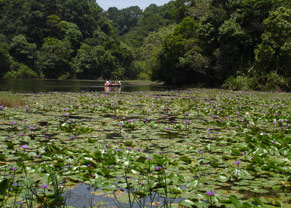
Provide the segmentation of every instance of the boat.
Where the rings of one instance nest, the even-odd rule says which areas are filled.
[[[111,85],[104,85],[104,87],[121,87],[121,85],[113,84],[109,84]]]

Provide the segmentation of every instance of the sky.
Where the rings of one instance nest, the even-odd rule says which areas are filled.
[[[145,9],[148,6],[153,3],[159,6],[160,6],[170,1],[171,0],[96,0],[96,1],[99,5],[100,6],[105,10],[106,10],[110,7],[116,7],[119,9],[128,8],[126,7],[134,6],[138,5],[141,9]]]

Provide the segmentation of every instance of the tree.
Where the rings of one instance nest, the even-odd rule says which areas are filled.
[[[21,0],[2,0],[1,3],[0,11],[1,15],[0,22],[0,33],[4,34],[8,39],[9,39],[18,34],[24,34],[29,31],[28,30],[28,26],[30,25],[31,14],[30,10],[31,6],[31,1]]]
[[[208,63],[208,59],[203,55],[202,51],[197,44],[197,32],[198,24],[190,17],[185,17],[175,28],[173,33],[167,36],[163,42],[163,45],[161,49],[158,54],[157,62],[154,66],[153,71],[153,80],[157,79],[165,82],[168,84],[173,84],[177,85],[184,84],[190,84],[188,83],[196,84],[201,82],[207,74]]]
[[[62,25],[61,30],[63,39],[70,42],[74,49],[78,49],[83,38],[82,32],[80,31],[78,26],[72,22],[62,21],[59,23]]]
[[[55,79],[68,72],[70,73],[71,71],[70,64],[71,52],[72,54],[71,46],[70,42],[66,41],[59,40],[55,38],[46,38],[41,48],[37,53],[36,66],[38,71],[40,75],[46,77],[44,78],[48,78]]]
[[[101,20],[102,14],[101,16],[102,10],[99,6],[95,1],[79,0],[66,0],[64,5],[65,11],[63,14],[63,18],[62,19],[68,22],[72,22],[76,24],[80,29],[84,38],[88,38],[91,37],[94,31],[102,23],[104,19]]]
[[[158,53],[161,49],[164,40],[169,34],[173,33],[173,32],[175,25],[171,25],[169,26],[163,27],[158,30],[159,31],[153,32],[152,32],[144,39],[143,44],[138,52],[139,54],[136,56],[140,58],[138,58],[131,67],[132,67],[132,71],[130,75],[126,75],[128,76],[132,76],[133,79],[135,74],[135,80],[138,76],[139,78],[143,79],[147,78],[148,79],[151,77],[153,69],[156,68],[155,64],[157,63],[156,58]]]
[[[100,57],[104,55],[105,51],[103,47],[99,46],[93,47],[89,45],[84,43],[85,44],[82,44],[77,54],[74,58],[72,62],[73,64],[73,68],[74,72],[78,78],[88,78],[95,79],[101,76],[102,70],[102,66],[101,62]]]
[[[139,17],[141,17],[142,13],[142,10],[137,6],[132,6],[121,10],[119,10],[115,7],[110,7],[107,12],[107,16],[112,20],[115,27],[117,28],[118,32],[119,35],[123,35],[127,33],[129,30],[137,25]]]
[[[195,0],[176,0],[169,3],[173,5],[172,6],[170,10],[170,14],[172,18],[176,20],[176,22],[180,22],[182,19],[186,17],[188,12],[188,8],[189,8],[194,5]]]
[[[34,66],[34,58],[37,47],[35,43],[31,43],[27,42],[26,36],[21,34],[19,35],[14,36],[10,44],[10,53],[17,61],[25,64],[31,68]]]
[[[291,63],[291,9],[280,7],[274,11],[270,13],[269,17],[264,21],[265,31],[262,35],[262,43],[258,45],[258,49],[255,52],[256,57],[254,67],[259,72],[264,72],[268,73],[272,71],[277,71],[281,75],[288,77],[291,77],[291,71],[290,67]]]
[[[218,39],[220,47],[219,48],[219,52],[217,56],[217,65],[219,70],[216,71],[216,77],[221,80],[225,80],[227,76],[228,77],[236,74],[237,71],[246,72],[252,63],[253,58],[253,50],[251,38],[238,22],[239,22],[238,18],[236,13],[233,13],[230,19],[224,21],[224,22],[218,29],[218,33],[219,37]]]
[[[5,39],[6,39],[4,35],[2,34],[0,34],[0,78],[2,78],[4,74],[8,71],[11,63],[11,58],[9,54],[9,46],[6,42]]]

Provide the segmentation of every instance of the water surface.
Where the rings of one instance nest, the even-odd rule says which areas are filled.
[[[52,92],[56,91],[65,92],[70,92],[93,91],[117,92],[145,91],[149,91],[166,90],[176,89],[172,87],[166,87],[159,85],[146,84],[142,83],[134,82],[135,83],[129,82],[122,82],[122,87],[110,87],[104,88],[104,81],[80,80],[67,80],[63,81],[57,80],[0,80],[0,91],[24,92]]]

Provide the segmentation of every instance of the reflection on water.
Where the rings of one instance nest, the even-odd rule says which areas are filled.
[[[129,203],[121,202],[122,201],[128,201],[124,200],[119,201],[114,198],[113,192],[109,193],[104,192],[100,189],[95,188],[89,185],[84,184],[80,183],[73,189],[68,191],[65,195],[66,199],[66,205],[71,206],[78,208],[89,208],[93,206],[102,207],[120,207],[116,205],[118,204],[122,207],[128,208],[130,207]],[[157,193],[153,193],[152,199],[148,196],[141,198],[141,204],[136,203],[136,200],[133,206],[134,208],[145,207],[152,207],[151,204],[156,204],[155,208],[156,207],[165,207],[164,202],[165,199]],[[184,198],[167,198],[166,200],[169,204],[177,204]],[[120,193],[124,196],[124,199],[127,199],[127,190],[125,188],[123,195],[121,191]],[[145,206],[139,206],[143,204]]]
[[[107,92],[116,92],[120,93],[121,91],[121,87],[114,87],[104,86],[104,91]]]
[[[96,190],[96,188],[90,186],[85,184],[80,184],[73,189],[69,191],[65,194],[66,199],[66,204],[69,206],[87,208],[92,207],[91,205],[101,204],[106,205],[108,206],[106,207],[115,207],[114,199],[112,198],[106,197],[106,193],[98,195],[93,194]]]
[[[24,92],[53,92],[57,91],[64,92],[79,92],[83,91],[116,92],[120,93],[120,92],[143,91],[171,90],[175,88],[164,87],[157,85],[152,85],[132,84],[129,82],[123,82],[123,85],[120,87],[104,87],[104,81],[73,80],[67,80],[63,81],[57,80],[0,80],[0,91]]]

